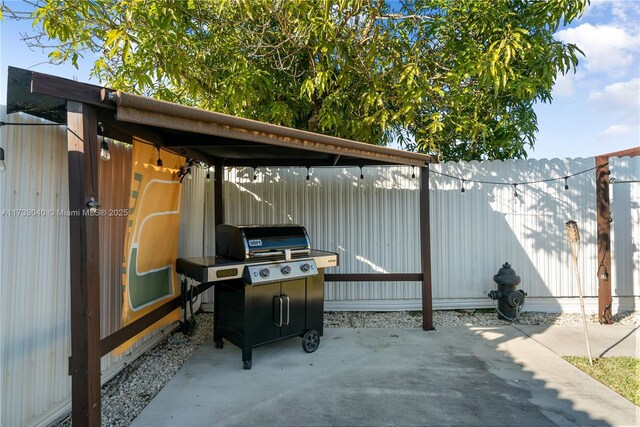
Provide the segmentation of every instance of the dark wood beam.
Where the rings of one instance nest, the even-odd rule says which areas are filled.
[[[325,282],[367,282],[376,281],[393,282],[416,281],[423,281],[423,274],[419,273],[409,273],[365,274],[343,273],[345,274],[325,274],[324,277]]]
[[[116,109],[115,103],[108,101],[102,101],[102,95],[103,87],[80,82],[68,79],[36,72],[32,72],[31,85],[31,92],[37,94],[46,95],[97,107],[101,108]]]
[[[597,269],[598,280],[598,313],[599,321],[604,324],[613,324],[611,308],[612,304],[610,272],[611,272],[611,242],[610,238],[611,228],[610,218],[611,220],[609,189],[609,174],[608,157],[604,156],[596,157],[596,201],[597,223],[598,271]]]
[[[626,156],[631,157],[640,156],[640,147],[634,147],[636,148],[632,148],[624,150],[608,153],[597,156],[595,157],[607,157],[605,158],[614,157],[624,157]]]
[[[100,340],[100,353],[102,357],[135,336],[180,307],[181,296],[177,296],[140,318],[104,338]]]
[[[101,422],[100,367],[100,286],[99,263],[99,234],[98,217],[85,214],[91,197],[98,199],[98,165],[99,153],[96,110],[91,106],[69,100],[67,107],[68,141],[69,207],[71,212],[76,212],[80,214],[70,216],[70,255],[71,335],[72,417],[73,426],[99,426]]]
[[[337,163],[334,156],[330,156],[325,159],[314,158],[310,159],[303,158],[305,157],[272,159],[266,158],[252,158],[248,156],[241,158],[225,158],[225,166],[242,167],[304,167],[308,166],[313,167],[357,167],[362,165],[367,166],[390,166],[397,165],[379,161],[345,157],[340,157]]]
[[[223,224],[225,220],[224,215],[225,208],[224,205],[224,163],[222,159],[216,158],[214,162],[214,231],[218,225]]]
[[[420,232],[421,262],[423,278],[422,279],[422,299],[423,321],[423,330],[427,331],[434,330],[433,321],[432,293],[431,270],[430,220],[429,179],[429,165],[421,168],[420,203],[419,213],[420,217]]]

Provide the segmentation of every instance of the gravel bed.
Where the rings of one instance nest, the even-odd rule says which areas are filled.
[[[492,309],[478,309],[476,310],[448,310],[434,311],[433,318],[434,326],[502,326],[510,324],[529,325],[572,325],[577,326],[582,325],[582,319],[580,313],[564,313],[522,312],[518,318],[512,322],[497,319],[496,311]],[[325,312],[324,327],[380,328],[422,328],[422,313],[417,311],[407,312]],[[614,323],[621,325],[640,325],[640,312],[627,312],[613,315]],[[587,316],[588,323],[599,324],[597,314]]]
[[[202,343],[213,338],[213,315],[209,313],[199,313],[197,317],[198,326],[193,337],[188,337],[177,331],[171,334],[152,349],[148,351],[132,362],[102,387],[102,425],[115,427],[128,426],[131,422],[176,373]],[[407,312],[324,312],[324,327],[331,328],[420,328],[422,324],[422,313],[417,311]],[[512,322],[497,320],[495,311],[488,309],[476,310],[453,310],[433,311],[434,326],[504,326]],[[523,312],[513,324],[528,325],[581,325],[581,315],[575,313],[565,314],[533,312]],[[640,325],[640,311],[615,314],[614,320],[617,325]],[[66,427],[71,425],[70,415],[53,426]],[[599,323],[596,315],[588,315],[588,321],[593,324]]]

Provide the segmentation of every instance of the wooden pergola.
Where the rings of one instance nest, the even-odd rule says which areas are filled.
[[[421,271],[412,273],[374,274],[325,274],[325,281],[416,281],[422,284],[423,330],[433,330],[429,214],[429,156],[313,133],[156,100],[49,75],[9,67],[7,113],[24,112],[68,126],[69,209],[76,212],[86,209],[88,201],[98,196],[99,122],[104,136],[128,143],[135,138],[183,156],[214,166],[215,203],[214,212],[216,225],[224,223],[223,172],[225,166],[281,166],[285,167],[328,166],[407,165],[421,168],[419,216],[420,224]],[[100,293],[98,216],[70,216],[71,349],[70,372],[72,379],[72,423],[79,426],[99,426],[101,421],[100,392],[100,358],[176,309],[180,307],[180,296],[175,297],[150,313],[102,339],[100,333]]]

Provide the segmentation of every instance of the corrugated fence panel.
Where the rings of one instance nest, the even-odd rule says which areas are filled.
[[[7,170],[0,174],[0,209],[2,213],[0,229],[1,266],[0,285],[1,374],[1,397],[2,413],[0,424],[8,426],[28,425],[54,407],[62,405],[71,392],[68,374],[68,358],[70,351],[69,320],[69,220],[62,215],[50,214],[50,210],[68,209],[68,187],[66,137],[66,128],[43,126],[4,126],[0,129],[2,146],[5,150]],[[24,115],[6,115],[2,106],[1,121],[27,123],[44,123],[39,119]]]
[[[412,169],[405,167],[365,167],[363,171],[364,179],[360,179],[360,168],[312,168],[310,180],[306,180],[306,169],[259,168],[254,181],[252,168],[231,169],[227,174],[226,193],[226,222],[236,224],[297,223],[306,226],[314,248],[339,252],[341,265],[329,272],[334,273],[420,273],[419,250],[419,172],[416,168],[416,178],[411,178]],[[420,298],[420,286],[417,282],[340,283],[326,283],[326,301],[351,300],[415,300]]]
[[[4,212],[0,226],[0,330],[1,406],[0,425],[46,425],[70,409],[70,378],[68,374],[68,359],[70,352],[69,235],[68,204],[67,139],[65,126],[3,126],[1,130],[2,146],[5,150],[7,170],[0,175],[0,212]],[[131,166],[131,147],[108,140],[112,157],[109,162],[99,162],[99,200],[102,208],[113,213],[100,219],[101,299],[101,336],[105,336],[120,328],[122,296],[121,291],[121,270],[127,217],[116,213],[120,209],[128,209]],[[202,246],[204,172],[198,169],[183,187],[181,229],[179,253],[185,256],[200,255]],[[159,340],[173,326],[169,326],[149,334],[120,356],[106,355],[101,361],[104,382],[121,368]],[[2,121],[23,123],[44,123],[40,119],[24,114],[13,114],[7,118],[2,107]]]
[[[613,157],[609,159],[610,176],[616,182],[610,186],[611,210],[613,220],[612,227],[612,281],[615,285],[612,290],[613,294],[619,296],[635,296],[640,295],[640,156],[632,158],[628,157],[618,158]]]
[[[458,305],[457,301],[470,300],[472,305],[490,306],[485,294],[495,286],[492,278],[504,262],[509,261],[522,278],[522,287],[534,298],[550,298],[547,308],[552,309],[554,298],[576,296],[569,248],[564,223],[571,219],[578,222],[581,234],[579,260],[582,282],[587,296],[597,296],[596,258],[595,172],[591,170],[568,179],[568,190],[563,179],[518,186],[465,182],[465,193],[460,192],[460,181],[436,174],[440,172],[468,180],[504,182],[527,182],[568,176],[595,167],[594,159],[560,160],[556,159],[432,164],[431,189],[432,269],[434,305],[441,308]],[[358,168],[312,168],[310,181],[305,180],[306,169],[259,168],[254,181],[252,167],[228,170],[225,188],[227,222],[236,224],[265,223],[301,223],[307,227],[315,248],[338,251],[342,264],[331,273],[414,273],[420,271],[418,234],[419,178],[411,179],[412,169],[397,167],[365,167],[363,181]],[[326,297],[329,307],[354,307],[368,309],[419,308],[420,290],[419,283],[378,283],[326,283]]]
[[[569,190],[564,190],[564,180],[516,186],[465,182],[462,194],[460,181],[435,174],[431,178],[431,210],[433,285],[434,298],[452,299],[471,298],[485,298],[487,292],[495,287],[492,278],[504,262],[509,261],[522,279],[520,288],[526,290],[530,297],[558,297],[575,295],[572,265],[564,223],[571,219],[577,221],[581,235],[580,268],[585,294],[589,296],[597,295],[597,281],[594,273],[596,264],[596,228],[594,170],[568,179]],[[595,167],[593,159],[560,160],[556,159],[458,163],[447,163],[431,166],[435,171],[469,180],[500,182],[526,182],[566,176]]]

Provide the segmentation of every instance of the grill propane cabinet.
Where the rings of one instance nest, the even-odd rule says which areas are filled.
[[[331,252],[312,250],[307,232],[304,227],[296,225],[236,226],[223,224],[216,227],[216,257],[179,258],[176,262],[176,271],[181,277],[184,301],[187,293],[185,276],[201,283],[198,293],[214,285],[214,341],[216,348],[223,348],[223,338],[241,348],[244,369],[252,369],[252,349],[257,346],[293,336],[302,336],[302,348],[309,353],[318,349],[323,330],[324,296],[324,268],[338,266],[338,254]],[[183,306],[186,313],[186,301]]]

